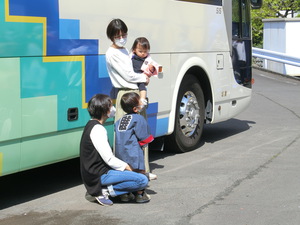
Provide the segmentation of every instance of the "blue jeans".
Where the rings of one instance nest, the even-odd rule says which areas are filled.
[[[148,184],[148,178],[143,174],[125,170],[125,171],[110,170],[107,172],[108,173],[101,176],[101,182],[103,186],[107,186],[109,192],[112,197],[140,190],[145,189]]]

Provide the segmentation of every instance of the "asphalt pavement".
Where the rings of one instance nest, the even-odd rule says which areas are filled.
[[[158,179],[151,182],[147,191],[151,196],[151,201],[145,204],[125,203],[114,200],[114,205],[110,207],[105,207],[86,201],[84,197],[85,190],[79,174],[79,161],[76,159],[0,178],[0,225],[20,224],[24,225],[57,224],[87,225],[94,224],[119,225],[130,224],[156,225],[160,224],[169,225],[277,225],[300,225],[300,151],[300,81],[254,69],[255,83],[253,87],[253,94],[252,101],[248,109],[236,117],[227,121],[205,126],[201,146],[198,150],[182,154],[172,154],[154,150],[150,152],[150,166],[153,172],[158,175]]]

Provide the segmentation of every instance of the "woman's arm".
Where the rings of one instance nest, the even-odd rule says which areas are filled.
[[[107,132],[105,128],[102,125],[98,124],[100,125],[95,125],[92,130],[90,136],[94,146],[100,155],[107,165],[108,165],[113,169],[121,171],[128,169],[128,164],[117,158],[113,155],[111,148],[108,141]]]
[[[131,60],[126,49],[118,50],[120,49],[113,49],[112,47],[111,51],[108,51],[106,55],[106,59],[114,75],[114,71],[126,81],[130,83],[147,83],[147,77],[145,74],[135,73],[133,69]]]

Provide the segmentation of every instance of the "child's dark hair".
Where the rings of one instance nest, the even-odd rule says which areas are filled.
[[[131,49],[131,51],[134,51],[137,47],[138,44],[142,46],[141,47],[145,49],[150,50],[150,44],[148,40],[146,39],[148,38],[143,37],[140,37],[136,38]]]
[[[109,24],[107,27],[106,33],[108,38],[113,42],[114,41],[114,37],[120,33],[120,30],[122,34],[126,34],[128,30],[128,29],[125,23],[120,19],[113,19]]]
[[[109,96],[102,94],[96,94],[89,100],[88,105],[88,111],[91,117],[91,118],[100,120],[101,119],[103,115],[107,114],[110,109],[112,102]]]
[[[121,98],[121,106],[124,111],[129,114],[134,113],[133,108],[139,106],[139,103],[140,97],[137,93],[133,92],[128,92],[130,93],[125,93]]]

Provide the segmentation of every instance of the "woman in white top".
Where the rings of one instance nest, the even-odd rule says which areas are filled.
[[[127,35],[128,29],[125,23],[120,19],[113,19],[109,24],[106,32],[108,38],[112,41],[112,45],[109,48],[106,53],[106,59],[107,69],[113,86],[118,89],[118,93],[116,101],[116,110],[115,121],[119,120],[125,113],[120,105],[120,99],[125,93],[135,91],[133,92],[139,93],[137,83],[149,83],[149,79],[146,74],[136,73],[134,72],[131,59],[130,59],[128,50],[124,47],[127,41]],[[146,114],[144,109],[144,111],[144,118]]]
[[[130,58],[128,50],[124,47],[127,41],[127,35],[128,29],[125,23],[120,19],[113,19],[108,25],[106,32],[108,38],[112,41],[112,45],[108,49],[106,53],[106,63],[108,72],[113,86],[118,89],[118,92],[115,105],[116,105],[116,109],[115,122],[116,122],[126,114],[123,110],[120,103],[122,97],[125,93],[134,92],[139,93],[138,87],[137,83],[144,83],[147,85],[149,82],[149,77],[144,73],[135,73],[133,67],[131,58]],[[149,163],[148,150],[147,146],[144,151],[146,171],[147,173],[150,172]],[[147,120],[146,110],[141,110],[140,114]],[[149,173],[150,179],[156,179],[156,175]]]

